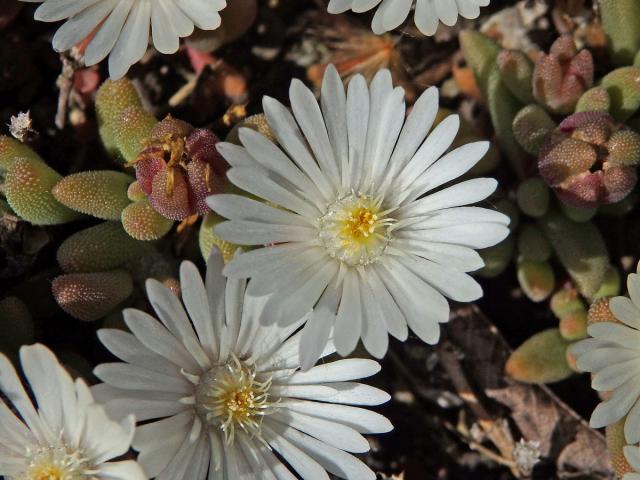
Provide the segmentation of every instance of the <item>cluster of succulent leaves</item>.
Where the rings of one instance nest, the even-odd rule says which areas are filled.
[[[619,294],[620,285],[619,273],[613,266],[603,237],[593,220],[596,215],[623,215],[631,210],[637,201],[633,191],[637,181],[637,166],[640,162],[640,4],[635,0],[601,0],[599,6],[612,66],[602,78],[594,78],[594,60],[590,51],[577,49],[572,36],[561,36],[553,43],[548,54],[541,53],[534,61],[523,51],[501,49],[496,43],[479,32],[469,31],[460,34],[463,52],[482,92],[495,130],[496,138],[519,182],[496,203],[496,207],[511,217],[511,235],[500,244],[483,252],[486,266],[479,274],[489,277],[497,276],[515,261],[518,281],[525,295],[534,302],[550,301],[550,309],[559,320],[559,327],[536,334],[517,349],[507,364],[507,372],[518,380],[533,383],[544,383],[562,380],[572,374],[572,362],[567,353],[568,345],[587,336],[588,304],[596,305],[600,298]],[[558,282],[567,275],[571,282]]]
[[[34,225],[58,225],[93,217],[101,222],[73,234],[63,241],[57,252],[57,260],[63,273],[53,280],[52,289],[56,301],[67,313],[81,320],[90,321],[105,317],[132,294],[135,284],[150,276],[163,280],[169,278],[170,268],[161,261],[154,242],[169,234],[177,219],[191,225],[201,218],[199,230],[199,245],[205,259],[215,244],[228,259],[235,248],[213,235],[213,228],[219,219],[205,209],[204,200],[208,194],[225,189],[223,163],[215,148],[217,138],[209,130],[195,129],[186,123],[169,117],[159,121],[142,106],[141,98],[131,82],[126,80],[106,81],[96,94],[96,110],[102,143],[114,160],[114,170],[85,171],[63,176],[54,170],[29,146],[9,137],[0,136],[0,176],[2,180],[3,208]],[[205,162],[216,161],[214,172]]]

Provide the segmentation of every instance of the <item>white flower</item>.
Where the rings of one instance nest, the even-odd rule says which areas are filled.
[[[623,450],[625,458],[630,465],[634,470],[634,472],[626,473],[622,478],[622,480],[640,480],[640,448],[636,446],[625,446]]]
[[[218,28],[222,22],[219,12],[226,7],[226,0],[46,0],[35,12],[35,19],[47,22],[65,21],[53,37],[53,46],[56,51],[65,51],[70,49],[95,31],[95,35],[86,48],[84,59],[86,66],[97,64],[109,55],[109,70],[111,78],[117,79],[125,75],[129,68],[141,59],[147,49],[150,27],[154,46],[161,53],[175,53],[179,46],[179,38],[191,35],[195,26],[204,30],[212,30]],[[41,2],[44,0],[21,0],[28,2]]]
[[[135,461],[108,462],[127,453],[134,433],[135,422],[132,416],[126,417],[120,424],[107,417],[103,407],[96,404],[86,384],[81,380],[74,381],[60,364],[52,352],[42,345],[21,347],[20,354],[21,364],[37,406],[33,404],[9,360],[0,353],[0,389],[20,416],[16,416],[5,403],[0,402],[0,475],[9,480],[143,480],[147,478]]]
[[[610,398],[598,405],[591,416],[590,423],[593,428],[600,428],[612,424],[626,416],[624,431],[627,442],[633,444],[640,442],[640,381],[640,277],[636,273],[628,275],[627,284],[630,298],[622,296],[612,298],[609,303],[609,309],[619,322],[602,322],[591,324],[588,328],[588,332],[591,337],[572,346],[571,351],[577,359],[577,366],[580,370],[593,373],[592,380],[592,388],[597,391],[612,391]]]
[[[330,0],[328,8],[329,13],[337,14],[350,10],[359,13],[365,12],[377,7],[372,23],[372,29],[374,33],[379,34],[395,29],[405,21],[414,5],[415,9],[414,20],[417,27],[423,34],[431,36],[435,34],[440,21],[449,27],[456,24],[458,15],[468,19],[476,19],[480,13],[480,7],[488,6],[491,0]]]
[[[291,84],[290,95],[293,114],[275,99],[264,97],[263,106],[270,127],[281,148],[251,129],[240,129],[240,139],[244,147],[219,142],[218,149],[232,166],[226,175],[238,187],[283,209],[242,196],[226,194],[210,196],[208,202],[212,210],[231,220],[217,225],[215,232],[225,240],[242,245],[272,245],[241,254],[225,267],[224,274],[232,278],[250,278],[249,295],[273,294],[264,309],[263,323],[285,325],[315,309],[304,328],[301,341],[301,360],[304,369],[313,365],[327,342],[335,323],[333,337],[338,353],[345,356],[354,349],[360,337],[371,354],[382,358],[388,347],[388,333],[401,340],[406,340],[409,326],[425,343],[436,344],[439,338],[439,323],[448,322],[449,306],[445,297],[464,302],[479,299],[483,290],[467,272],[482,268],[483,261],[474,249],[492,246],[508,236],[508,217],[493,210],[465,206],[485,199],[496,189],[497,181],[480,177],[455,184],[449,183],[466,172],[488,151],[488,141],[465,145],[446,154],[460,126],[457,114],[444,119],[427,138],[438,109],[438,89],[430,88],[420,96],[406,120],[403,88],[393,88],[389,70],[378,71],[369,89],[361,75],[351,79],[346,95],[337,71],[330,65],[323,81],[320,108],[312,92],[296,79]]]
[[[138,460],[149,476],[162,480],[197,480],[212,478],[276,480],[296,478],[289,469],[304,479],[329,479],[326,471],[348,479],[374,479],[375,475],[365,464],[347,452],[360,453],[370,449],[362,433],[387,432],[393,428],[385,417],[356,406],[381,404],[390,398],[385,392],[351,380],[371,376],[380,369],[378,362],[365,359],[347,359],[324,364],[305,372],[299,371],[298,351],[300,319],[292,320],[287,327],[259,325],[258,319],[264,302],[245,296],[245,281],[223,278],[221,257],[215,253],[209,261],[205,286],[194,264],[185,261],[179,270],[185,311],[177,297],[158,281],[147,281],[148,297],[161,322],[138,310],[124,310],[125,321],[134,335],[117,330],[101,330],[98,335],[105,346],[126,363],[102,364],[94,372],[105,384],[94,387],[97,396],[107,401],[107,409],[116,416],[134,412],[145,424],[137,427],[133,445],[140,453]],[[329,346],[322,355],[333,353]]]

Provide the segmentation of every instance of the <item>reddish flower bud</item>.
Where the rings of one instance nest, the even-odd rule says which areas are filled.
[[[551,110],[557,113],[567,114],[573,112],[582,94],[593,85],[594,70],[593,57],[588,50],[577,51],[571,35],[565,35],[555,41],[548,55],[541,54],[536,63],[533,75],[533,94],[537,101]]]
[[[148,195],[151,206],[159,213],[167,218],[180,221],[194,214],[206,214],[209,210],[205,202],[207,196],[222,191],[226,181],[224,176],[228,166],[215,147],[219,140],[213,133],[206,129],[195,129],[183,121],[167,117],[153,128],[147,141],[148,145],[135,160],[137,181],[141,190]]]
[[[540,173],[544,180],[553,188],[560,199],[568,205],[583,208],[592,208],[602,204],[618,202],[628,195],[636,184],[637,178],[635,165],[640,163],[640,135],[618,123],[606,112],[580,112],[566,118],[550,136],[540,152],[538,163]]]

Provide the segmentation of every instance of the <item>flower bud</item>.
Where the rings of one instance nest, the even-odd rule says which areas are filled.
[[[209,210],[205,202],[207,196],[221,191],[226,183],[224,176],[227,164],[217,151],[215,146],[219,141],[213,133],[205,129],[194,129],[186,123],[168,117],[153,128],[147,141],[148,145],[134,161],[137,179],[140,187],[148,196],[149,202],[157,212],[169,219],[181,221],[194,214],[206,214]]]
[[[554,42],[548,55],[541,54],[536,63],[533,75],[533,94],[537,101],[555,113],[566,114],[573,112],[576,105],[583,93],[593,85],[594,70],[593,57],[588,50],[577,51],[573,38],[569,35],[564,35]]]
[[[548,138],[540,153],[538,165],[541,176],[554,190],[562,201],[572,206],[580,208],[592,208],[602,204],[618,202],[628,195],[636,184],[637,177],[634,165],[640,163],[640,135],[615,122],[611,116],[603,112],[580,112],[567,117]]]
[[[556,382],[565,379],[573,373],[566,359],[566,351],[569,344],[560,334],[559,329],[548,329],[533,336],[526,341],[513,352],[507,362],[505,369],[507,374],[516,380],[527,383],[539,384]]]

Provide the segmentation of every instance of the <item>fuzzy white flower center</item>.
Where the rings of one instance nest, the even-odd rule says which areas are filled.
[[[15,479],[18,480],[84,480],[97,478],[96,475],[99,472],[93,468],[89,461],[82,452],[63,445],[52,445],[27,450],[27,469]]]
[[[254,367],[250,367],[233,357],[229,364],[216,366],[201,376],[196,389],[196,410],[200,417],[206,424],[221,429],[224,433],[226,443],[232,444],[235,437],[235,432],[238,427],[250,435],[260,438],[262,420],[264,416],[274,411],[278,404],[277,400],[273,401],[269,391],[271,387],[271,378],[259,381]]]
[[[370,264],[378,260],[383,254],[391,240],[391,227],[397,222],[388,216],[389,211],[382,211],[381,204],[383,200],[365,194],[352,192],[329,205],[326,213],[318,219],[319,239],[331,257],[339,260],[350,266],[362,266]]]

